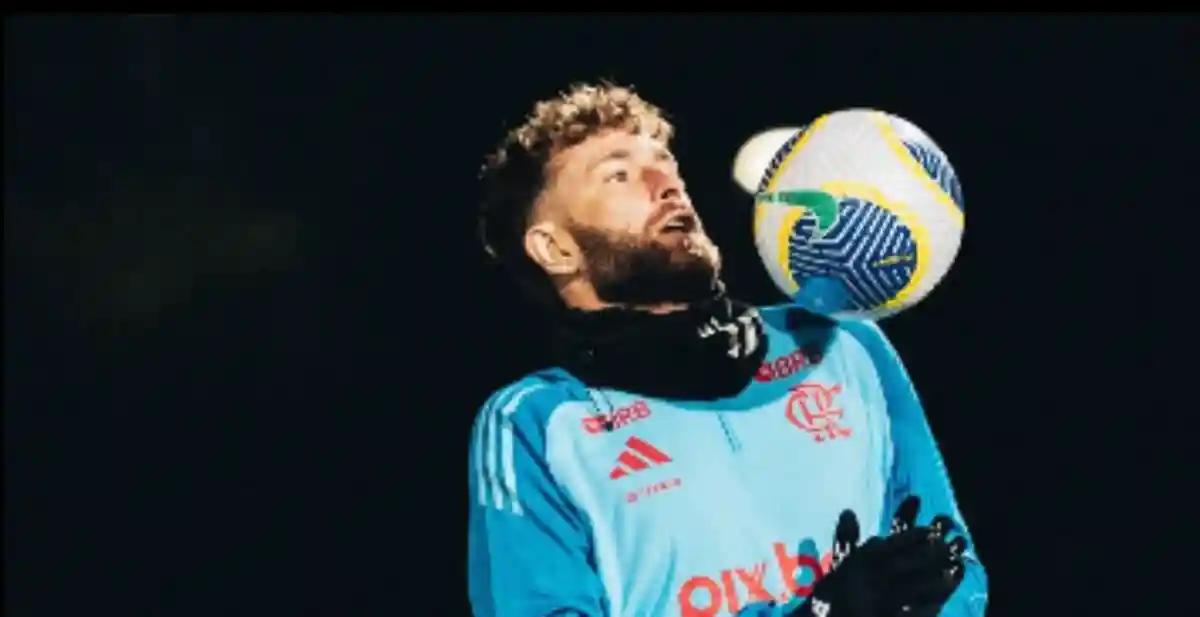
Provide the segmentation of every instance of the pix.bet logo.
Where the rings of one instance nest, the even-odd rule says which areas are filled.
[[[773,601],[786,604],[792,597],[808,597],[814,586],[830,569],[833,556],[828,552],[818,560],[815,542],[806,539],[793,554],[785,542],[772,543],[772,556],[752,564],[726,568],[717,573],[692,576],[682,583],[675,594],[682,617],[715,617],[719,615],[735,615],[749,604]]]

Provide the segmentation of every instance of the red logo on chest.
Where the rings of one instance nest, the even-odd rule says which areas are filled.
[[[840,384],[829,385],[805,383],[793,387],[786,405],[786,417],[792,424],[809,433],[818,443],[843,437],[850,437],[852,430],[839,424],[845,414],[837,399],[843,388]]]
[[[755,376],[755,380],[761,382],[769,382],[790,376],[804,368],[811,363],[802,350],[796,349],[790,353],[765,362],[761,365]]]
[[[597,434],[607,430],[611,431],[647,418],[651,415],[651,411],[647,404],[644,400],[638,400],[630,405],[620,408],[609,414],[600,414],[585,416],[582,421],[584,429],[591,434]]]

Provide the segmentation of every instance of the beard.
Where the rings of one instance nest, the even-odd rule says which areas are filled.
[[[712,298],[717,288],[719,261],[714,247],[709,243],[698,244],[690,237],[674,246],[625,232],[609,232],[573,225],[570,232],[581,250],[586,274],[600,300],[611,304],[642,306],[665,304],[687,304]]]

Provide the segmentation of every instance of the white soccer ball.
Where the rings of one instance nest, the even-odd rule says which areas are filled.
[[[770,165],[772,159],[782,146],[802,128],[796,127],[784,127],[767,130],[759,133],[747,141],[739,150],[735,158],[733,173],[735,181],[746,191],[752,194],[756,193],[765,171]]]
[[[878,320],[911,307],[929,294],[949,271],[960,247],[964,226],[964,211],[960,183],[945,154],[925,132],[902,118],[875,110],[855,109],[826,114],[802,129],[771,130],[755,136],[740,150],[734,176],[755,196],[754,232],[756,247],[774,283],[794,302],[818,313]],[[777,143],[769,160],[762,162],[762,149]],[[752,189],[743,179],[753,177],[758,169],[758,185]]]

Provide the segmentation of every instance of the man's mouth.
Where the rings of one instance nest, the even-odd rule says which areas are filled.
[[[659,227],[659,234],[669,234],[674,233],[687,234],[696,230],[698,225],[697,217],[693,213],[685,211],[680,211],[667,217]]]

